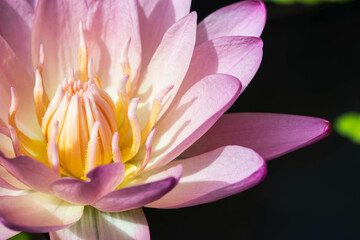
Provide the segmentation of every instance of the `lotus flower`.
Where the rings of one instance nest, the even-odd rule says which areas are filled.
[[[50,232],[51,239],[150,239],[147,223],[141,207],[166,208],[188,207],[213,201],[241,192],[260,182],[266,175],[266,161],[318,140],[328,133],[328,122],[317,118],[277,114],[251,113],[224,114],[246,87],[257,71],[262,58],[262,41],[259,37],[264,27],[266,15],[264,4],[259,1],[243,1],[218,10],[198,24],[196,12],[189,13],[190,0],[123,0],[119,1],[31,0],[0,0],[0,76],[1,80],[0,165],[0,238],[10,237],[19,231],[34,232]]]

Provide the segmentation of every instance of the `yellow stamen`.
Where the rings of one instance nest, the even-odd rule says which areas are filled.
[[[121,80],[120,82],[120,86],[117,91],[119,97],[116,107],[117,105],[117,111],[116,109],[118,124],[119,122],[118,128],[122,127],[119,131],[119,142],[121,143],[128,133],[130,128],[130,124],[129,120],[127,116],[128,115],[129,99],[128,95],[126,91],[126,85],[129,79],[129,75],[125,75]]]
[[[22,153],[30,156],[36,159],[37,159],[45,164],[49,164],[47,163],[46,150],[46,146],[42,141],[31,139],[28,137],[18,129],[15,119],[15,117],[18,107],[19,103],[15,88],[11,87],[11,105],[9,109],[8,122],[9,125],[13,127],[15,132],[16,132],[16,136],[18,140],[20,148],[19,148]]]
[[[79,24],[80,36],[79,55],[78,59],[79,71],[78,76],[79,74],[79,78],[83,84],[84,83],[87,82],[88,78],[87,63],[88,65],[88,53],[86,43],[84,37],[83,30],[83,26],[81,21]]]
[[[59,155],[57,146],[56,142],[53,142],[50,146],[51,150],[52,148],[51,162],[51,166],[53,171],[59,176],[60,176],[60,166]]]
[[[41,124],[42,123],[42,119],[45,113],[49,103],[45,93],[44,94],[44,90],[42,78],[40,71],[37,68],[35,71],[35,83],[34,92],[33,90],[35,105],[36,113],[39,124]]]
[[[88,62],[88,75],[89,79],[93,79],[96,85],[100,88],[102,88],[102,86],[99,78],[96,76],[94,67],[93,62],[93,58],[90,58]]]
[[[119,134],[116,132],[115,132],[112,139],[112,144],[113,158],[115,163],[121,163],[122,161],[121,153],[119,147]]]
[[[132,173],[127,177],[132,178],[133,178],[139,175],[144,170],[148,163],[151,155],[152,149],[152,142],[156,132],[156,129],[153,129],[148,136],[146,142],[145,147],[146,151],[142,161],[140,165],[136,171]]]
[[[160,91],[153,101],[152,107],[149,119],[146,126],[145,127],[142,131],[141,134],[141,145],[143,144],[146,138],[146,135],[147,137],[154,126],[156,122],[160,109],[161,104],[163,99],[167,94],[174,86],[173,85],[169,85]]]
[[[140,100],[140,98],[136,98],[132,99],[129,105],[128,117],[129,119],[132,131],[132,142],[131,146],[124,146],[124,150],[121,153],[123,157],[123,162],[125,162],[135,156],[138,151],[140,147],[141,135],[141,130],[139,122],[137,116],[137,106]]]
[[[55,121],[54,126],[52,130],[50,140],[49,142],[47,151],[48,155],[48,159],[51,160],[52,158],[52,150],[53,150],[51,146],[55,143],[56,144],[58,136],[59,130],[59,121]]]
[[[86,172],[88,172],[95,168],[97,165],[97,158],[98,158],[100,154],[99,143],[98,145],[99,139],[99,132],[100,122],[98,121],[96,121],[93,126],[92,129],[90,136],[90,139],[88,144],[87,155],[86,160],[87,158],[86,165]]]

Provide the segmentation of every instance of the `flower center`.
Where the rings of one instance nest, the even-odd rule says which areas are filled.
[[[167,86],[159,93],[153,101],[152,108],[148,122],[142,130],[137,117],[137,105],[141,99],[129,96],[131,85],[131,70],[128,55],[130,39],[126,42],[121,55],[121,66],[123,70],[123,76],[119,79],[118,92],[118,99],[114,102],[110,96],[102,88],[100,79],[95,74],[92,58],[88,59],[88,53],[84,37],[82,24],[80,22],[80,41],[77,81],[73,69],[70,70],[70,77],[60,84],[54,97],[49,101],[44,89],[42,73],[44,64],[44,54],[42,44],[40,48],[40,59],[39,64],[35,71],[35,78],[34,97],[37,117],[42,129],[43,141],[32,140],[19,130],[15,121],[15,114],[18,107],[18,100],[15,89],[11,88],[12,102],[9,112],[9,128],[11,137],[16,155],[26,154],[42,162],[50,167],[58,174],[62,176],[70,176],[86,180],[86,174],[97,166],[114,162],[123,162],[126,167],[126,177],[131,178],[141,173],[146,166],[150,158],[152,141],[156,130],[153,128],[157,118],[162,100],[173,86]],[[139,153],[141,146],[145,148],[142,162],[137,162],[130,161]]]

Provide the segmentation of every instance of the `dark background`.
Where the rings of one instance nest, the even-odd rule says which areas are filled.
[[[360,239],[359,226],[359,210],[360,196],[359,191],[360,147],[341,137],[333,131],[329,137],[309,147],[297,151],[269,162],[267,178],[257,186],[240,194],[215,202],[199,206],[173,210],[145,209],[153,239],[284,239]],[[354,1],[349,3],[334,3],[311,5],[279,5],[266,2],[268,17],[262,37],[264,44],[264,57],[258,72],[246,90],[229,111],[234,112],[272,112],[314,116],[322,117],[332,122],[341,114],[348,111],[360,111],[359,97],[360,93],[359,59],[360,55],[359,39],[360,19],[360,3]],[[235,1],[207,1],[193,0],[192,10],[197,12],[200,20],[214,11]]]
[[[247,191],[215,202],[193,207],[171,210],[144,208],[150,227],[152,239],[156,240],[199,239],[283,240],[324,239],[360,239],[359,227],[360,203],[359,185],[360,159],[360,145],[356,145],[332,131],[330,136],[316,144],[271,161],[268,165],[268,176],[262,183]],[[246,90],[228,112],[270,112],[295,114],[322,117],[332,122],[341,114],[350,111],[360,111],[360,86],[359,65],[360,49],[358,36],[360,27],[360,2],[353,1],[348,3],[332,3],[312,5],[279,5],[266,2],[268,17],[262,37],[264,44],[264,57],[258,72]],[[200,20],[216,10],[237,1],[223,0],[193,0],[192,10],[197,12]],[[34,239],[42,239],[44,235],[33,235]]]

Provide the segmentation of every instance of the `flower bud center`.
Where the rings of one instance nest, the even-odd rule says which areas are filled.
[[[58,152],[60,167],[62,171],[70,175],[80,178],[85,176],[88,170],[88,153],[90,147],[95,148],[91,152],[96,154],[92,158],[97,160],[93,165],[100,165],[112,162],[112,136],[117,130],[117,125],[115,117],[115,106],[110,97],[105,91],[97,87],[93,80],[88,81],[83,84],[80,80],[76,81],[70,80],[71,81],[64,80],[62,84],[58,87],[57,93],[50,103],[44,116],[42,122],[42,132],[47,143],[55,142],[58,148]],[[99,123],[98,129],[95,135],[95,144],[90,145],[90,140],[95,122]],[[53,127],[58,124],[57,130]]]

